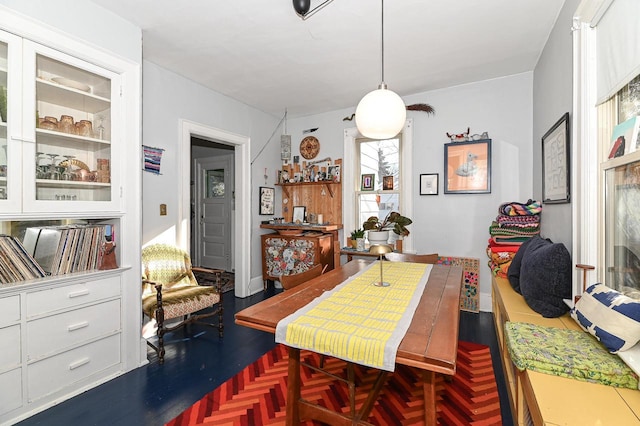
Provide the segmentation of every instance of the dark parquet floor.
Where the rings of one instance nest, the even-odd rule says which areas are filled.
[[[167,353],[164,365],[159,364],[154,352],[149,352],[149,364],[128,373],[35,415],[21,422],[20,426],[43,425],[49,426],[86,425],[108,426],[125,425],[140,425],[161,426],[179,414],[188,407],[251,363],[275,345],[273,335],[234,325],[234,313],[260,301],[278,291],[271,287],[267,291],[245,298],[235,298],[231,292],[225,293],[225,336],[221,340],[213,329],[195,325],[187,332],[177,331],[168,336]],[[500,395],[503,424],[512,425],[511,417],[491,313],[475,313],[461,312],[459,339],[490,346]]]

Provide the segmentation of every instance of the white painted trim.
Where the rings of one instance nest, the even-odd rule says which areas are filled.
[[[572,211],[573,235],[572,249],[574,262],[596,266],[601,264],[598,262],[599,196],[602,189],[598,158],[597,110],[595,106],[596,100],[595,51],[595,31],[586,23],[574,17],[573,32],[573,66],[574,96],[573,105],[571,153],[572,157],[572,191],[575,195]],[[573,297],[582,293],[582,273],[574,267],[573,274]],[[596,276],[591,274],[590,281],[595,282]]]
[[[349,166],[354,164],[356,154],[355,141],[358,137],[362,137],[356,127],[344,129],[343,152],[343,164],[348,166],[343,167],[342,175],[343,183],[343,225],[344,229],[342,245],[346,245],[346,239],[350,234],[351,230],[361,227],[361,224],[355,224],[355,189],[359,183],[359,179],[354,174],[354,168]],[[413,219],[413,164],[412,160],[413,150],[413,119],[410,118],[406,120],[402,135],[402,158],[401,156],[402,167],[401,186],[403,195],[402,198],[402,207],[400,211],[403,215]],[[414,252],[413,245],[413,233],[403,239],[403,251],[408,252]]]
[[[250,188],[251,183],[249,150],[251,138],[182,119],[179,122],[182,148],[179,152],[179,168],[178,175],[181,176],[180,195],[181,202],[178,211],[177,243],[183,247],[190,247],[190,179],[191,137],[195,136],[235,147],[235,222],[237,226],[235,236],[235,250],[234,254],[235,266],[235,297],[246,297],[250,295],[250,260],[249,251],[245,248],[250,247],[251,229],[251,217],[249,213],[251,209]]]

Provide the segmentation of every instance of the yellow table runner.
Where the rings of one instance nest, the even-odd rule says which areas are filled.
[[[391,285],[387,287],[377,287],[372,284],[380,280],[380,263],[377,261],[360,272],[282,320],[277,324],[275,341],[289,346],[312,351],[388,371],[394,371],[397,349],[410,324],[427,282],[432,265],[406,262],[383,262],[383,279]]]

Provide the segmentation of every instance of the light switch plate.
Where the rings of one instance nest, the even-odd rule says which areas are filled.
[[[167,215],[167,208],[166,204],[160,204],[160,215],[163,216]]]

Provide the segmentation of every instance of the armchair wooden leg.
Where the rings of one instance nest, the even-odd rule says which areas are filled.
[[[162,304],[162,285],[156,285],[157,305],[155,315],[158,327],[157,331],[158,341],[158,351],[157,349],[160,364],[164,363],[165,350],[164,347],[164,336],[165,332],[164,325],[164,310]]]

